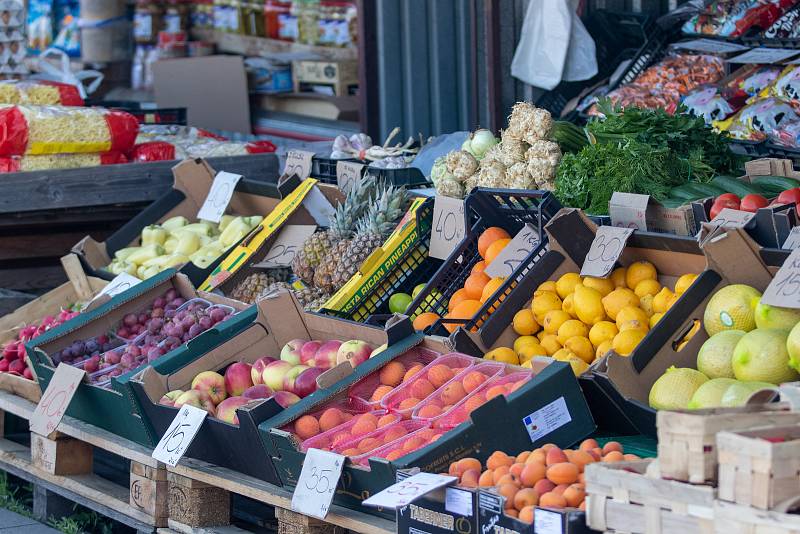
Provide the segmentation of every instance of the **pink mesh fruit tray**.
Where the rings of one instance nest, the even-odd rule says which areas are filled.
[[[381,407],[381,399],[396,387],[403,383],[407,376],[409,381],[414,374],[413,369],[418,366],[417,372],[442,355],[437,352],[420,347],[415,347],[388,363],[381,369],[365,377],[350,387],[348,394],[351,398],[360,399],[368,405],[377,409]]]
[[[377,457],[392,461],[402,457],[424,447],[437,440],[443,434],[448,430],[438,429],[424,427],[403,436],[389,443],[370,452],[351,458],[352,462],[357,465],[368,466],[368,460],[372,457]]]
[[[320,433],[329,430],[349,421],[356,415],[370,411],[368,406],[366,406],[359,400],[349,399],[337,400],[329,402],[312,411],[303,414],[293,421],[283,426],[281,429],[287,432],[294,434],[301,443],[306,440],[316,436]],[[302,425],[304,420],[310,422],[309,417],[314,418],[318,425],[317,434],[310,436],[311,432],[298,431],[297,426]],[[307,436],[304,438],[300,436]]]
[[[425,420],[432,420],[446,415],[462,404],[466,404],[470,410],[485,402],[485,398],[478,394],[483,387],[494,378],[501,376],[505,369],[505,364],[498,362],[484,362],[464,369],[441,387],[414,407],[411,414],[412,419]]]
[[[354,415],[346,421],[317,435],[303,441],[300,449],[304,452],[311,448],[315,448],[323,450],[333,450],[340,449],[343,444],[363,439],[368,435],[399,420],[400,416],[388,413],[384,410],[377,410]]]
[[[332,451],[352,457],[370,453],[377,448],[381,447],[390,443],[419,429],[429,427],[428,423],[423,421],[399,420],[399,416],[395,415],[398,421],[378,429],[370,433],[342,443]]]

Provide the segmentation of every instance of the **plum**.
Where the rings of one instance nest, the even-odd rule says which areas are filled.
[[[211,328],[213,326],[214,322],[209,316],[204,316],[202,317],[201,317],[198,324],[203,330],[207,330]]]
[[[152,305],[154,309],[159,308],[163,308],[166,304],[167,299],[163,296],[159,296],[161,297],[157,297],[153,302]]]
[[[138,318],[136,314],[132,313],[128,313],[123,317],[123,321],[122,321],[125,326],[130,327],[136,325],[138,321]]]
[[[219,323],[224,319],[227,314],[225,309],[220,308],[213,308],[209,313],[209,318],[215,323]]]
[[[193,324],[195,325],[192,325],[188,332],[188,335],[190,339],[196,337],[202,333],[203,329],[197,324]]]

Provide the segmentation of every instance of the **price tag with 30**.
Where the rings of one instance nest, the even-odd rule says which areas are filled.
[[[313,152],[301,150],[289,150],[286,154],[286,160],[283,174],[287,176],[291,176],[295,173],[302,181],[311,175]]]
[[[589,276],[603,278],[609,275],[617,261],[624,248],[628,238],[633,232],[633,228],[623,228],[611,226],[600,226],[597,230],[595,239],[593,241],[584,261],[581,271],[581,276]]]
[[[520,265],[540,243],[538,230],[530,224],[526,224],[502,250],[489,265],[485,270],[486,274],[490,277],[510,277]]]
[[[214,178],[212,185],[206,198],[197,215],[198,219],[219,223],[227,208],[234,193],[238,181],[242,179],[241,175],[220,171]]]
[[[60,363],[34,411],[29,421],[29,429],[33,432],[45,436],[56,430],[68,407],[80,383],[86,375],[85,371],[66,364]]]
[[[417,498],[435,489],[449,484],[456,480],[456,477],[426,473],[415,474],[364,500],[362,504],[369,506],[396,509],[407,505]]]
[[[155,459],[171,466],[176,466],[190,445],[209,412],[189,405],[183,405],[171,424],[154,449],[151,456]]]
[[[762,303],[774,306],[800,309],[800,249],[794,249],[786,259],[765,291],[761,299]]]
[[[343,456],[327,451],[311,448],[306,453],[306,457],[295,489],[292,497],[291,510],[322,519],[325,518],[332,502],[345,460]]]
[[[433,224],[429,256],[440,259],[446,259],[455,248],[464,238],[466,225],[463,200],[437,195],[435,198],[433,214]]]

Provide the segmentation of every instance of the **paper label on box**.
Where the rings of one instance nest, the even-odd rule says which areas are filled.
[[[772,306],[785,307],[796,309],[800,309],[800,249],[794,249],[786,259],[781,267],[762,295],[761,302]]]
[[[450,197],[436,195],[434,203],[433,223],[429,256],[440,259],[447,259],[452,251],[460,244],[464,237],[466,229],[464,201]]]
[[[122,272],[109,282],[90,302],[95,300],[101,296],[105,295],[112,297],[127,290],[141,282],[141,280],[131,275],[126,272]]]
[[[330,226],[332,218],[335,212],[335,208],[331,204],[322,192],[316,186],[311,188],[306,196],[303,200],[302,205],[314,219],[317,225],[326,227]]]
[[[471,492],[451,487],[447,487],[445,490],[445,507],[446,511],[463,516],[472,517],[473,513],[473,495]]]
[[[783,249],[793,250],[800,247],[800,226],[794,226],[790,231],[790,232],[782,246]]]
[[[782,62],[799,54],[798,50],[775,48],[765,48],[754,48],[742,54],[726,60],[731,63],[752,64],[769,64]]]
[[[220,171],[216,175],[206,198],[197,215],[198,219],[219,223],[226,210],[234,192],[238,181],[242,179],[241,175]]]
[[[510,277],[519,266],[540,243],[538,230],[528,222],[514,237],[485,269],[486,274],[491,277]]]
[[[190,445],[208,414],[206,410],[201,409],[188,405],[183,405],[163,436],[151,454],[152,458],[171,466],[175,467],[178,463]]]
[[[546,435],[572,421],[564,396],[559,398],[527,416],[523,418],[523,422],[529,434],[532,444]]]
[[[346,161],[338,161],[336,167],[337,185],[342,191],[347,192],[353,183],[357,181],[362,175],[365,165],[359,163]]]
[[[291,510],[322,519],[326,517],[338,484],[345,458],[339,454],[312,448],[307,451],[298,482],[293,493],[291,504]]]
[[[647,231],[646,216],[647,207],[649,202],[649,195],[644,195],[619,192],[614,192],[609,203],[609,213],[613,227],[614,226],[626,228],[630,228],[641,231]]]
[[[298,250],[300,250],[306,238],[313,234],[318,226],[315,225],[286,225],[281,231],[263,260],[253,265],[254,268],[273,268],[290,266]]]
[[[701,52],[714,54],[715,53],[728,53],[748,50],[747,46],[711,39],[702,38],[676,43],[672,47],[679,49],[691,50]]]
[[[79,385],[86,375],[84,370],[60,362],[29,421],[29,430],[42,436],[46,436],[56,430],[66,411]]]
[[[449,484],[457,480],[456,477],[421,472],[411,476],[402,481],[397,483],[370,497],[362,502],[363,505],[376,507],[396,509],[407,505],[417,498],[435,489]]]
[[[600,226],[597,230],[596,235],[585,258],[580,274],[583,276],[589,276],[603,278],[608,276],[612,270],[624,248],[627,240],[633,232],[633,228],[623,228],[612,226]]]
[[[720,227],[731,228],[740,228],[746,226],[747,224],[755,215],[754,213],[728,208],[723,208],[710,222],[709,224]]]
[[[286,154],[286,159],[283,174],[287,177],[296,174],[302,181],[310,176],[312,167],[313,152],[301,150],[289,150]]]
[[[536,507],[534,510],[534,534],[563,534],[562,514]]]

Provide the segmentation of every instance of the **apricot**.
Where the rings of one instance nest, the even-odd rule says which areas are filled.
[[[370,401],[375,402],[379,401],[394,389],[390,386],[386,385],[379,385],[375,390],[370,398]]]
[[[449,383],[443,387],[441,394],[442,401],[447,404],[455,404],[464,398],[467,394],[461,382],[455,381]]]
[[[552,493],[557,493],[555,494],[563,495],[563,494],[569,486],[568,484],[558,484],[552,491]]]
[[[494,451],[489,457],[486,462],[487,469],[496,469],[501,466],[510,467],[514,462],[512,458],[505,453],[501,451]]]
[[[586,510],[586,501],[584,498],[584,501],[582,501],[578,508],[579,510],[584,511]]]
[[[562,495],[566,501],[568,506],[577,508],[584,501],[585,497],[585,490],[581,486],[576,484],[572,484],[564,491]]]
[[[602,451],[603,450],[598,447],[593,449],[589,451],[596,460],[599,461],[602,459],[603,453],[602,455]]]
[[[585,465],[596,462],[597,461],[590,453],[583,450],[577,450],[571,455],[570,462],[578,466],[580,472],[583,472]]]
[[[535,449],[531,453],[525,463],[540,463],[545,466],[546,460],[546,456],[544,452],[540,449]]]
[[[429,404],[423,407],[416,413],[419,417],[427,419],[431,419],[436,417],[442,414],[442,409],[437,405],[433,404]]]
[[[584,473],[580,473],[578,477],[578,483],[583,484],[585,484],[585,475]]]
[[[452,370],[444,364],[435,364],[427,371],[427,378],[437,389],[453,378],[454,375]]]
[[[421,400],[417,398],[413,397],[409,397],[400,402],[398,406],[399,410],[407,410],[412,408],[418,404]]]
[[[377,422],[377,428],[381,428],[388,425],[394,423],[398,419],[396,415],[392,414],[387,414],[380,417]]]
[[[371,413],[366,413],[361,415],[360,415],[357,421],[351,428],[351,432],[355,435],[363,435],[376,430],[377,426],[378,418]]]
[[[349,440],[353,438],[352,433],[345,431],[337,433],[333,436],[331,442],[331,446],[336,447]]]
[[[533,487],[536,483],[545,478],[546,472],[546,468],[544,464],[536,462],[531,463],[527,463],[522,471],[520,475],[520,480],[523,486],[528,487]]]
[[[488,401],[497,396],[505,395],[506,391],[503,385],[496,385],[488,388],[485,394]]]
[[[514,498],[514,507],[520,511],[526,507],[532,507],[538,504],[539,496],[535,490],[531,488],[523,488],[517,492]]]
[[[523,463],[515,463],[510,466],[509,472],[517,478],[520,478],[521,473],[525,466]]]
[[[596,448],[600,448],[598,442],[592,438],[584,440],[580,445],[578,450],[589,451]]]
[[[405,382],[409,380],[420,371],[425,367],[421,364],[415,364],[407,370],[401,382]]]
[[[493,479],[494,485],[499,484],[499,480],[505,475],[509,474],[509,466],[504,465],[500,465],[493,470]]]
[[[353,456],[358,456],[363,453],[362,452],[359,448],[350,448],[343,450],[341,454],[343,455],[352,457]]]
[[[398,386],[403,380],[406,370],[404,365],[397,361],[393,361],[386,364],[381,370],[379,374],[380,383],[387,386]]]
[[[376,438],[365,438],[358,443],[358,448],[364,453],[371,451],[377,448],[382,445],[384,445],[382,441]]]
[[[507,508],[513,505],[514,499],[516,495],[520,488],[516,484],[507,482],[498,485],[497,492],[505,498],[506,506]]]
[[[517,455],[516,460],[517,463],[525,463],[528,457],[530,456],[531,452],[529,451],[523,451]]]
[[[548,467],[555,464],[561,463],[568,462],[568,459],[566,455],[562,450],[557,447],[552,447],[546,451],[545,463]]]
[[[512,508],[507,508],[509,509],[504,509],[504,514],[511,517],[517,518],[518,514],[517,510]]]
[[[489,487],[494,486],[493,471],[486,469],[481,475],[479,479],[479,487]]]
[[[556,484],[572,484],[578,480],[579,470],[577,465],[567,462],[550,465],[547,469],[546,478]]]
[[[329,408],[323,412],[319,419],[319,424],[320,430],[324,432],[338,426],[344,422],[343,413],[339,408]]]
[[[527,506],[519,511],[518,518],[519,520],[528,524],[532,526],[534,519],[534,514],[535,506]]]
[[[318,420],[313,416],[309,415],[305,415],[296,420],[294,425],[295,433],[303,440],[313,437],[320,433],[320,426]]]
[[[546,443],[548,444],[544,444],[541,448],[545,453],[552,448],[560,448],[556,445],[552,443]]]
[[[420,399],[424,399],[431,395],[436,389],[431,382],[424,378],[419,378],[413,382],[410,388],[410,392],[412,396]]]
[[[622,453],[623,451],[622,445],[618,442],[614,441],[608,441],[602,448],[602,452],[603,456],[607,455],[609,452],[616,451]]]
[[[549,492],[540,496],[539,502],[539,506],[545,508],[559,508],[557,509],[565,508],[567,504],[566,499],[561,495],[553,492]]]
[[[624,453],[623,458],[625,461],[633,461],[638,460],[641,458],[639,456],[632,454],[625,454]]]
[[[354,414],[347,412],[342,411],[341,414],[343,424],[345,422],[347,422],[354,418]]]
[[[535,483],[533,487],[537,492],[540,496],[551,491],[557,486],[546,478],[542,478],[542,479]]]
[[[460,484],[465,487],[470,488],[477,488],[480,476],[480,470],[468,469],[462,473],[461,480]]]
[[[474,458],[464,458],[454,463],[456,464],[456,476],[460,476],[460,474],[468,470],[473,470],[478,471],[479,475],[482,468],[481,462]]]
[[[384,433],[383,439],[384,443],[388,443],[408,434],[405,428],[401,426],[397,426],[389,429]]]
[[[609,453],[603,456],[602,461],[608,463],[620,462],[624,460],[624,456],[621,452],[617,451],[610,451]]]
[[[495,485],[500,485],[508,483],[519,485],[519,479],[510,473],[506,473],[506,474],[500,477]]]
[[[508,393],[511,393],[519,389],[524,386],[527,382],[528,381],[523,379],[512,383],[511,384],[507,384],[507,389]]]
[[[404,451],[410,452],[419,448],[426,444],[426,440],[423,438],[418,436],[414,436],[405,441],[402,447]]]
[[[485,404],[486,400],[481,394],[477,394],[465,400],[463,407],[466,413],[470,413],[479,407]]]
[[[385,459],[392,461],[397,459],[405,455],[406,453],[405,451],[401,450],[394,450],[385,455]]]
[[[484,383],[487,379],[486,375],[478,371],[471,371],[464,376],[462,380],[463,386],[466,392],[470,393],[474,391]]]

